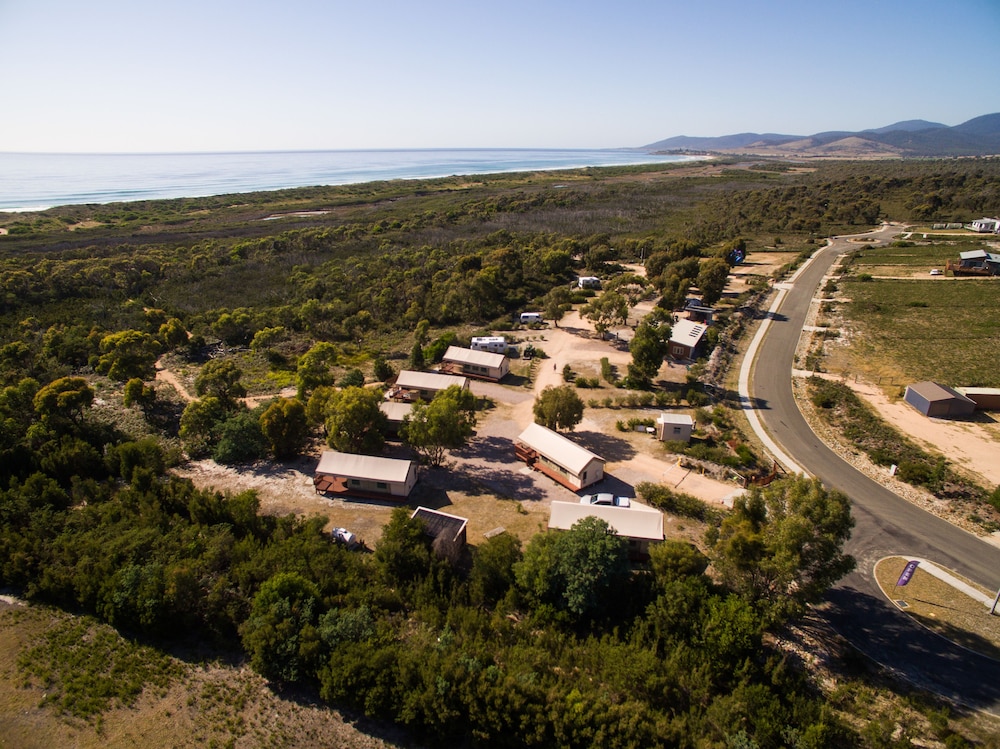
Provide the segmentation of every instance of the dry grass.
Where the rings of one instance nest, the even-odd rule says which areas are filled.
[[[876,579],[884,592],[893,601],[907,604],[902,610],[921,624],[963,647],[1000,661],[1000,615],[990,615],[989,610],[982,603],[918,567],[910,581],[905,587],[896,587],[896,583],[908,560],[902,557],[890,557],[880,561],[875,568]],[[996,594],[962,578],[967,583],[989,596]]]

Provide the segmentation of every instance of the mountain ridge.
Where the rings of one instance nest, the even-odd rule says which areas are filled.
[[[918,119],[901,121],[883,127],[857,131],[829,131],[808,135],[742,133],[713,137],[676,136],[642,146],[642,150],[685,152],[692,151],[782,156],[816,156],[850,158],[861,156],[872,158],[913,158],[1000,155],[1000,112],[980,116],[954,126]]]

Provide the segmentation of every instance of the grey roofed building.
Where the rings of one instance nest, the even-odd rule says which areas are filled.
[[[673,323],[668,348],[669,356],[675,359],[694,359],[696,350],[707,330],[707,325],[690,320],[682,319]]]
[[[457,543],[464,546],[466,542],[466,531],[468,519],[422,506],[418,506],[411,515],[411,518],[418,518],[424,522],[427,534],[435,539],[442,539],[450,543]]]
[[[904,395],[904,401],[926,416],[931,417],[951,417],[971,414],[976,409],[976,403],[968,397],[949,387],[929,381],[924,381],[907,386]]]
[[[427,401],[431,401],[436,393],[455,385],[463,389],[468,389],[468,381],[467,377],[431,372],[422,372],[411,370],[401,370],[397,376],[396,381],[385,397],[389,399],[412,402],[418,398]]]
[[[552,501],[548,529],[567,530],[585,517],[597,517],[608,523],[618,536],[628,539],[630,558],[641,560],[648,557],[649,544],[663,541],[664,537],[663,513],[656,509],[634,502],[628,507],[609,505],[581,504],[577,502]]]
[[[537,423],[531,423],[518,437],[515,444],[515,455],[535,469],[575,491],[601,480],[604,476],[604,459],[569,439]]]
[[[459,374],[477,378],[498,381],[508,374],[510,367],[509,360],[505,354],[491,352],[483,350],[476,350],[454,346],[449,346],[442,360],[442,370],[451,374]]]
[[[317,492],[349,495],[406,498],[417,482],[417,467],[414,461],[337,452],[328,450],[323,452],[314,474],[313,484]]]

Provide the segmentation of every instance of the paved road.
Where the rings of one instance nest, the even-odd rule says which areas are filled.
[[[794,401],[791,384],[791,370],[795,348],[811,301],[834,259],[852,245],[841,237],[815,255],[812,261],[793,278],[779,307],[772,313],[770,327],[761,342],[754,362],[749,396],[769,436],[803,470],[821,479],[826,486],[841,490],[851,497],[856,525],[846,549],[858,559],[857,570],[839,583],[829,594],[825,615],[858,649],[910,681],[970,707],[1000,714],[1000,663],[964,650],[916,625],[885,599],[874,580],[873,565],[882,557],[893,555],[922,557],[959,572],[990,589],[1000,588],[1000,549],[985,542],[907,502],[852,467],[824,445],[808,426]],[[892,228],[870,234],[873,244],[891,239]]]

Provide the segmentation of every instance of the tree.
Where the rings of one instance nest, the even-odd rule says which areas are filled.
[[[375,380],[382,382],[389,380],[395,373],[393,367],[388,363],[383,355],[379,354],[373,359],[373,376]]]
[[[327,444],[335,450],[352,453],[375,453],[382,447],[387,423],[385,415],[379,407],[382,399],[381,391],[355,387],[349,387],[331,396],[326,407]]]
[[[195,391],[200,396],[211,396],[217,398],[224,407],[230,410],[234,408],[239,400],[246,396],[246,389],[240,381],[243,373],[233,361],[226,359],[215,359],[210,361],[202,368],[195,380]]]
[[[265,457],[270,444],[262,432],[258,412],[242,409],[230,415],[219,425],[219,437],[212,454],[213,459],[218,463],[227,465],[251,462]]]
[[[154,387],[147,385],[139,378],[132,378],[126,384],[124,388],[124,404],[126,408],[130,408],[134,405],[139,406],[144,415],[148,415],[154,404],[156,399],[156,392]]]
[[[401,437],[434,467],[442,465],[447,450],[462,447],[473,433],[475,422],[475,397],[471,392],[456,385],[452,385],[436,394],[430,404],[415,403],[411,412],[404,418],[400,431]]]
[[[624,325],[627,320],[629,307],[627,298],[618,292],[608,289],[581,309],[581,314],[593,323],[596,332],[603,337],[612,325]]]
[[[723,258],[710,258],[701,263],[696,281],[702,296],[702,300],[705,305],[711,306],[720,300],[726,285],[731,265]]]
[[[853,525],[849,499],[840,491],[827,491],[818,479],[796,477],[777,481],[764,488],[756,487],[736,500],[733,511],[723,522],[720,528],[711,530],[708,535],[713,565],[727,585],[764,609],[776,620],[799,613],[805,604],[818,600],[828,587],[854,568],[854,559],[842,551]]]
[[[646,387],[657,374],[667,353],[670,328],[665,326],[656,327],[644,321],[637,328],[633,337],[629,344],[629,350],[632,356],[632,362],[629,367],[629,378],[635,380],[634,385]]]
[[[99,349],[101,353],[95,368],[98,373],[106,375],[111,379],[123,382],[135,377],[145,380],[152,379],[155,373],[154,366],[161,350],[161,343],[147,333],[135,330],[127,330],[105,336],[101,341]]]
[[[490,538],[475,549],[469,577],[469,589],[472,602],[480,606],[493,607],[505,596],[515,583],[514,565],[522,559],[521,542],[517,537],[509,533],[501,533]]]
[[[544,318],[551,319],[556,327],[558,327],[558,322],[564,315],[572,300],[569,289],[564,285],[560,285],[550,290],[543,299],[542,307],[542,311]]]
[[[219,438],[219,430],[227,415],[227,411],[218,398],[210,396],[190,402],[185,408],[180,421],[179,435],[189,454],[193,456],[202,456],[207,454],[212,446],[216,444]]]
[[[569,384],[557,387],[547,386],[537,397],[533,407],[535,422],[554,430],[574,428],[582,419],[584,407],[583,402],[574,389]]]
[[[309,433],[305,405],[296,398],[278,398],[269,405],[260,417],[261,430],[268,441],[272,452],[278,459],[286,459],[298,455],[304,445]]]
[[[431,565],[431,553],[429,537],[424,533],[424,526],[421,521],[411,518],[411,512],[406,507],[398,507],[393,510],[389,521],[384,527],[382,536],[377,545],[374,554],[376,564],[384,580],[392,585],[410,582],[427,572]]]
[[[338,354],[336,347],[328,342],[319,342],[313,346],[304,354],[300,357],[297,368],[298,397],[302,400],[306,399],[309,393],[321,386],[334,384],[335,378],[331,370],[332,365],[336,362]]]
[[[249,618],[239,627],[243,645],[251,659],[251,665],[256,671],[269,680],[285,683],[295,682],[310,674],[319,652],[320,639],[316,628],[320,606],[320,593],[312,582],[293,572],[280,572],[264,582],[254,597]]]
[[[536,535],[528,544],[522,560],[514,565],[514,573],[519,589],[532,605],[549,605],[557,610],[567,611],[577,621],[596,617],[602,612],[614,608],[609,605],[627,585],[630,573],[627,542],[616,534],[604,520],[593,516],[580,519],[569,531]]]
[[[181,320],[175,317],[168,319],[159,326],[157,336],[166,349],[177,349],[188,344],[188,337],[187,332]]]
[[[39,415],[47,421],[66,419],[76,424],[82,416],[84,410],[92,404],[95,394],[85,379],[78,377],[64,377],[56,380],[38,390],[33,399],[34,408]]]
[[[411,350],[408,362],[408,365],[411,370],[420,371],[425,367],[425,359],[423,349],[419,342],[415,342]]]

